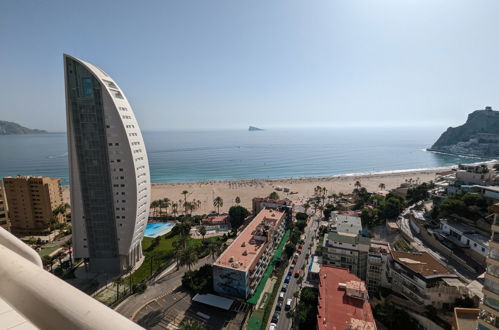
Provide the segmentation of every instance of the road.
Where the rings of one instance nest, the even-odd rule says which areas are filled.
[[[173,290],[180,286],[182,277],[188,268],[184,266],[177,269],[174,267],[169,274],[164,274],[164,272],[148,283],[148,287],[144,293],[136,295],[132,295],[116,307],[116,311],[129,318],[133,315],[145,305],[152,300]],[[197,269],[206,264],[211,264],[213,260],[211,256],[208,256],[198,261],[191,269]]]
[[[305,281],[308,270],[308,264],[311,259],[306,259],[306,254],[311,252],[309,249],[309,245],[313,243],[317,228],[317,222],[311,219],[305,230],[306,235],[301,253],[298,258],[296,265],[293,269],[291,278],[283,301],[283,305],[277,325],[277,329],[290,329],[292,324],[292,319],[287,317],[286,314],[285,305],[288,298],[293,298],[292,309],[296,308],[297,300],[298,299],[293,296],[294,292],[299,292],[302,286]],[[305,264],[305,270],[301,272],[304,277],[302,284],[298,284],[298,278],[294,278],[294,271],[301,268]],[[274,302],[272,310],[273,311],[270,318],[274,315],[276,305],[279,299],[279,294],[278,294]],[[283,279],[279,287],[279,292],[280,294],[284,279],[289,271],[291,263],[290,262]],[[271,323],[271,318],[268,322],[267,329]]]

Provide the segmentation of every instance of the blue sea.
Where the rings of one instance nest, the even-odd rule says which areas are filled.
[[[244,130],[143,132],[150,163],[152,182],[172,182],[306,177],[315,177],[444,167],[461,163],[472,163],[486,160],[429,152],[425,150],[437,139],[443,130],[435,128],[343,128],[336,127],[327,129],[277,129],[254,132]],[[61,178],[64,185],[68,184],[67,142],[65,133],[50,133],[37,135],[14,135],[0,136],[0,177],[20,175],[41,175]]]

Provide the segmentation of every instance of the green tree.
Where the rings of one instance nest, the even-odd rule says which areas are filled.
[[[188,319],[190,320],[183,321],[181,324],[180,329],[183,330],[201,330],[205,329],[205,327],[202,323],[198,321],[193,319]]]
[[[275,200],[279,200],[279,196],[277,192],[274,191],[270,193],[268,197],[270,199]]]
[[[191,245],[187,245],[182,251],[180,261],[182,266],[183,265],[187,266],[190,271],[192,266],[193,265],[198,261],[198,257],[196,249]]]
[[[229,210],[229,218],[231,225],[232,229],[237,230],[242,224],[246,218],[249,214],[248,210],[242,206],[232,206]]]
[[[45,267],[49,267],[49,268],[52,273],[53,268],[54,258],[48,255],[44,255],[42,259],[43,264]]]
[[[119,288],[124,282],[124,280],[120,277],[119,276],[113,279],[113,283],[115,284],[116,288],[116,300],[120,299],[119,298]]]
[[[184,200],[183,205],[185,206],[187,202],[187,195],[190,193],[186,190],[185,190],[180,193],[184,196]],[[184,211],[185,209],[185,213],[187,213],[187,209],[185,207]]]
[[[386,185],[384,183],[380,183],[378,186],[380,190],[385,190],[386,189]]]
[[[208,249],[209,253],[212,257],[213,260],[215,260],[216,256],[219,254],[220,250],[220,246],[218,242],[210,242],[208,245]]]
[[[238,196],[236,196],[235,201],[236,205],[239,205],[241,202],[240,197]]]
[[[207,230],[205,226],[200,226],[199,230],[199,234],[202,236],[203,242],[205,237],[205,236],[207,232]]]
[[[213,201],[213,206],[217,208],[217,213],[220,214],[220,208],[223,207],[223,199],[221,197],[217,196]]]

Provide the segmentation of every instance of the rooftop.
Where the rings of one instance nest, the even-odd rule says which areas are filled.
[[[337,214],[335,218],[336,222],[336,230],[341,233],[358,234],[359,234],[362,230],[361,218],[357,216],[346,214]]]
[[[218,266],[235,269],[242,271],[247,271],[256,261],[259,256],[262,249],[268,241],[268,236],[273,231],[285,217],[285,212],[272,209],[262,209],[256,216],[247,226],[235,239],[232,243],[219,257],[214,264]]]
[[[480,310],[477,308],[454,308],[454,316],[455,330],[473,330],[477,329],[477,321]]]
[[[370,238],[361,236],[357,234],[352,234],[331,232],[327,234],[329,240],[341,243],[345,243],[354,245],[359,244],[369,245],[370,243]]]
[[[332,329],[352,329],[375,330],[376,327],[370,304],[367,299],[358,298],[347,294],[347,290],[351,289],[363,294],[365,298],[367,298],[365,283],[359,279],[356,275],[350,273],[347,269],[323,265],[320,271],[319,302],[317,319],[319,330]]]
[[[428,253],[426,252],[408,252],[392,251],[392,255],[394,260],[412,271],[421,275],[424,277],[443,276],[441,275],[457,276],[449,270]]]
[[[202,223],[207,224],[213,224],[213,225],[217,224],[226,223],[228,220],[229,216],[227,215],[217,215],[215,216],[210,216],[205,218],[201,220]]]

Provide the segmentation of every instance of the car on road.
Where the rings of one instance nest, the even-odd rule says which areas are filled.
[[[299,269],[297,269],[294,274],[294,275],[296,278],[300,276],[301,272],[301,270]]]
[[[287,310],[287,311],[291,309],[292,302],[292,298],[288,298],[286,303],[285,310]]]
[[[284,283],[287,283],[285,284],[289,283],[289,282],[291,278],[290,274],[289,276],[288,274],[285,278]]]
[[[280,316],[280,312],[275,312],[273,316],[272,317],[271,322],[277,324]]]
[[[270,323],[269,328],[269,330],[276,330],[277,328],[277,324],[275,323]]]
[[[284,283],[282,286],[281,290],[282,292],[286,292],[286,291],[288,287],[288,283]]]
[[[297,249],[297,253],[300,254],[302,253],[302,248],[301,247]]]
[[[276,306],[275,310],[277,311],[281,311],[281,310],[283,306],[283,301],[278,301],[276,305]]]
[[[278,301],[283,301],[285,296],[285,293],[284,292],[280,292],[279,296]]]

